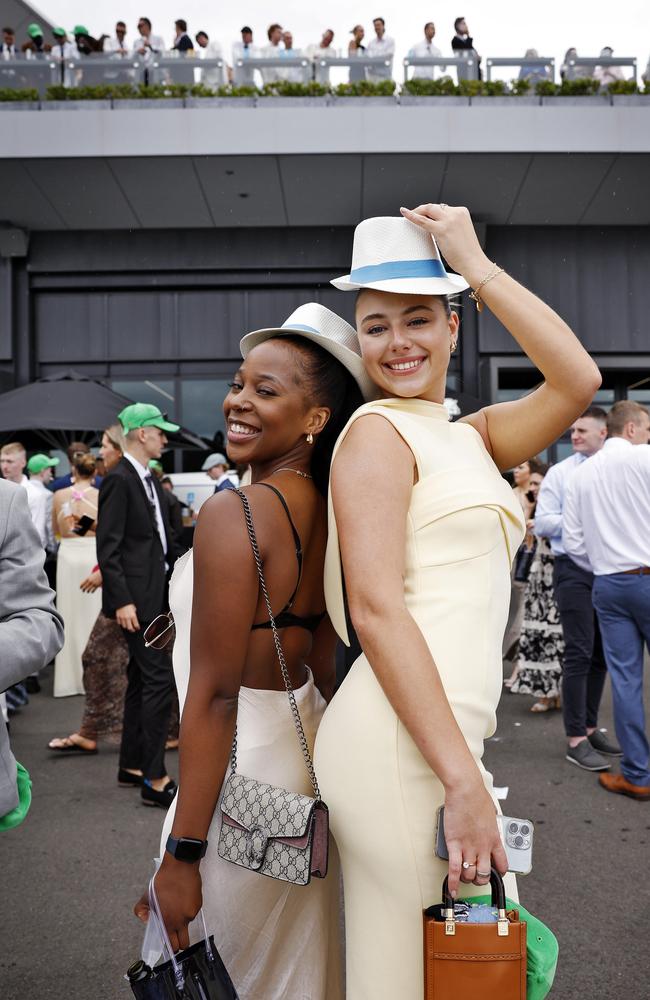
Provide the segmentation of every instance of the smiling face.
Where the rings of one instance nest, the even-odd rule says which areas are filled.
[[[358,296],[356,308],[356,324],[365,368],[372,379],[381,390],[384,397],[418,397],[438,402],[444,400],[446,376],[451,350],[457,341],[459,320],[456,313],[447,314],[444,301],[438,296],[404,295],[365,289]]]
[[[310,448],[306,441],[306,435],[311,432],[315,437],[325,425],[329,416],[329,409],[312,405],[304,387],[298,347],[278,337],[264,342],[252,349],[236,373],[223,406],[227,429],[227,454],[235,464],[248,464],[263,469],[279,464],[294,467],[309,466]]]
[[[575,452],[589,456],[593,455],[603,446],[607,433],[607,429],[605,423],[592,417],[581,416],[575,421],[571,428],[571,442]]]

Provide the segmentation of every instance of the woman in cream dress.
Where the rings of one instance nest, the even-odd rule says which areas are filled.
[[[589,402],[601,379],[595,366],[561,318],[488,260],[478,244],[467,209],[428,204],[399,218],[369,219],[357,228],[351,274],[334,282],[339,288],[359,290],[355,317],[364,365],[383,397],[360,408],[338,440],[332,467],[326,582],[327,609],[339,634],[346,639],[342,571],[350,614],[363,650],[327,710],[318,732],[315,763],[342,860],[345,902],[348,1000],[421,1000],[423,993],[422,909],[441,900],[441,884],[448,870],[452,893],[475,894],[488,882],[491,863],[503,873],[508,866],[498,833],[492,780],[482,764],[483,742],[494,730],[501,685],[501,643],[508,612],[511,560],[525,533],[521,508],[500,473],[556,439]],[[547,379],[542,387],[525,399],[488,408],[450,425],[443,403],[449,355],[456,349],[459,324],[445,297],[470,283]],[[434,856],[435,811],[444,803],[449,865]],[[447,262],[466,278],[446,274],[431,236],[437,239]],[[508,893],[515,894],[514,880],[508,876]]]
[[[92,484],[97,462],[91,453],[80,453],[72,460],[74,481],[71,487],[57,491],[54,495],[52,515],[54,532],[61,537],[57,558],[56,594],[58,608],[65,622],[65,644],[55,660],[54,697],[84,694],[82,656],[95,621],[101,609],[101,596],[99,592],[90,595],[79,589],[97,563],[95,524],[83,535],[76,534],[74,529],[83,515],[88,516],[94,522],[97,516],[98,491]]]

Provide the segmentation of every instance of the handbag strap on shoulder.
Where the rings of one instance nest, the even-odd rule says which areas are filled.
[[[240,489],[233,490],[239,497],[243,506],[246,525],[258,574],[260,587],[266,607],[273,634],[275,647],[291,709],[293,719],[301,750],[314,792],[316,799],[321,797],[311,755],[287,667],[283,649],[273,613],[263,571],[262,561],[254,526],[250,505],[246,494]],[[237,761],[237,729],[235,731],[231,755],[231,773],[235,773]]]

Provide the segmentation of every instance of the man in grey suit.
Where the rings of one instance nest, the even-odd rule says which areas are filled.
[[[63,621],[54,606],[53,596],[44,571],[44,551],[30,516],[25,489],[11,482],[0,480],[0,692],[50,663],[63,644]],[[7,730],[0,715],[0,818],[18,806],[16,762],[11,752]]]

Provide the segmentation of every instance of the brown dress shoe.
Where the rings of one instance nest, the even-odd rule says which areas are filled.
[[[599,782],[607,791],[628,796],[637,800],[650,801],[650,786],[643,786],[634,784],[630,782],[621,774],[615,774],[608,773],[599,775]]]

